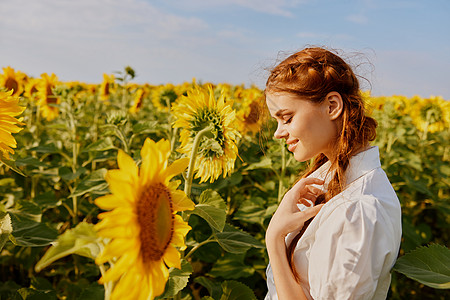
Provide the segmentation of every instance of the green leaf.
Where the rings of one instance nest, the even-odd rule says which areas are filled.
[[[241,203],[239,208],[234,217],[236,219],[244,222],[261,224],[264,222],[266,210],[264,200],[258,197],[259,198],[254,198],[245,201]]]
[[[199,200],[199,204],[196,205],[194,210],[189,213],[195,214],[205,219],[212,228],[217,231],[222,231],[225,225],[226,217],[226,206],[224,201],[217,192],[209,189],[207,189],[200,195]]]
[[[37,195],[33,200],[42,210],[59,206],[62,202],[61,199],[57,199],[54,191],[49,191],[42,194]]]
[[[153,132],[155,131],[155,127],[159,124],[158,123],[157,121],[140,121],[132,126],[132,131],[134,135],[140,134],[146,132]]]
[[[430,241],[431,235],[431,229],[426,223],[421,223],[415,226],[411,222],[409,216],[403,216],[402,221],[402,228],[403,234],[402,249],[406,252],[413,250],[419,246],[423,245]]]
[[[254,163],[251,164],[243,170],[246,171],[258,169],[270,169],[272,166],[272,161],[269,156],[264,156],[261,160],[261,161]]]
[[[169,278],[166,284],[165,291],[162,295],[155,299],[172,298],[188,284],[189,278],[192,273],[192,267],[188,261],[182,259],[181,265],[181,269],[173,268],[169,269]]]
[[[19,300],[23,300],[23,298],[16,291],[22,287],[10,279],[9,281],[1,282],[0,280],[0,299],[4,299],[13,300],[17,299]]]
[[[211,228],[218,231],[222,231],[225,225],[226,217],[226,211],[215,207],[210,205],[202,204],[197,204],[194,210],[189,213],[194,214],[195,214],[199,216],[207,221]]]
[[[21,215],[21,216],[32,220],[37,222],[41,222],[42,215],[42,211],[41,208],[37,204],[30,200],[17,200],[13,209],[9,209],[9,212]]]
[[[39,153],[58,153],[60,150],[53,144],[49,144],[45,145],[40,145],[36,147],[29,149],[31,151],[35,151]]]
[[[11,234],[13,229],[12,226],[11,219],[8,213],[5,212],[0,209],[0,253],[3,247],[9,239],[9,235]]]
[[[256,298],[253,292],[249,287],[242,283],[235,281],[226,281],[222,283],[223,294],[220,300],[256,300]]]
[[[80,175],[84,174],[87,170],[86,168],[82,167],[76,170],[75,174],[70,167],[62,167],[58,169],[58,175],[63,179],[69,181],[77,179]]]
[[[49,167],[49,165],[45,163],[34,157],[28,156],[28,157],[16,159],[16,165],[20,167],[21,166],[25,166],[42,167]]]
[[[427,247],[420,247],[399,258],[396,263],[393,269],[394,270],[405,275],[410,278],[430,287],[438,289],[450,289],[450,250],[445,246],[436,244],[432,244]]]
[[[57,238],[58,234],[56,230],[50,227],[45,224],[28,218],[24,216],[19,213],[14,213],[10,212],[13,230],[11,234],[13,237],[13,242],[19,246],[34,247],[39,247],[48,245]]]
[[[200,205],[201,204],[206,204],[224,210],[226,209],[226,205],[224,201],[220,195],[215,191],[210,189],[206,189],[208,190],[203,191],[198,200]]]
[[[221,297],[222,293],[222,289],[221,285],[205,277],[201,276],[202,277],[196,277],[194,280],[194,282],[199,284],[206,288],[211,296],[211,299],[218,299]]]
[[[57,291],[51,290],[38,290],[30,288],[22,288],[18,290],[18,292],[24,300],[50,300],[57,299],[56,292]]]
[[[83,149],[82,153],[96,151],[104,151],[113,149],[117,149],[116,148],[113,143],[111,138],[109,137],[105,137],[107,138],[101,139],[89,145],[84,149]]]
[[[215,233],[216,240],[220,244],[222,248],[228,252],[235,253],[242,253],[253,247],[258,248],[264,248],[264,245],[252,236],[246,232],[242,231],[227,224],[226,224],[224,228],[223,232]]]
[[[238,254],[225,253],[224,257],[220,258],[213,266],[208,274],[214,277],[221,277],[227,279],[233,279],[244,278],[249,277],[254,274],[255,269],[244,262],[245,253]]]
[[[104,287],[103,285],[99,285],[97,282],[93,282],[92,284],[87,287],[83,288],[81,293],[77,299],[80,300],[103,300],[105,297],[105,292]]]
[[[76,254],[93,259],[98,255],[100,251],[99,240],[94,229],[94,225],[86,222],[81,222],[74,228],[66,231],[58,237],[57,241],[52,244],[52,245],[38,262],[35,267],[36,272],[40,272],[41,270],[57,260],[68,255]]]
[[[103,168],[94,171],[89,175],[82,180],[76,187],[70,197],[77,197],[85,194],[89,192],[96,192],[100,194],[106,194],[107,192],[106,190],[108,186],[107,182],[104,180],[107,170]]]
[[[11,169],[17,173],[25,177],[26,175],[18,168],[13,160],[10,160],[4,157],[2,153],[0,151],[0,162],[4,164]],[[1,167],[1,163],[0,165]]]

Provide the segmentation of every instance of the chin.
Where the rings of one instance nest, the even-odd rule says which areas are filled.
[[[311,156],[307,155],[294,152],[293,155],[294,153],[294,159],[299,162],[304,162],[309,160],[314,156]]]

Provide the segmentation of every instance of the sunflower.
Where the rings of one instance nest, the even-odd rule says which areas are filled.
[[[241,136],[234,126],[235,120],[235,113],[230,102],[225,102],[223,95],[218,98],[214,97],[214,93],[211,87],[206,90],[200,87],[196,87],[188,92],[188,96],[182,96],[173,107],[173,113],[176,118],[174,125],[175,128],[183,128],[180,134],[181,145],[178,152],[190,155],[192,150],[194,139],[198,132],[209,126],[213,127],[209,136],[204,136],[200,143],[198,150],[198,155],[195,162],[196,178],[200,178],[200,182],[207,181],[209,178],[211,183],[218,178],[222,172],[224,177],[229,174],[234,168],[234,164],[238,151],[235,140]]]
[[[120,150],[117,157],[119,169],[108,171],[106,179],[113,194],[97,198],[95,202],[100,208],[111,211],[102,213],[98,216],[101,220],[95,227],[100,236],[111,239],[102,252],[96,259],[96,264],[102,264],[108,261],[115,261],[113,266],[100,278],[100,284],[111,281],[116,282],[111,299],[152,299],[163,292],[169,275],[168,267],[181,268],[180,254],[176,247],[184,250],[186,248],[184,240],[187,233],[191,228],[176,212],[194,209],[194,203],[187,197],[183,191],[176,190],[181,181],[169,181],[176,175],[182,172],[188,166],[188,158],[182,158],[168,165],[168,160],[170,153],[170,142],[163,139],[156,143],[147,137],[141,150],[142,164],[139,171],[133,159]]]
[[[18,105],[19,99],[17,96],[13,96],[13,90],[5,92],[0,90],[0,155],[9,160],[10,159],[9,154],[14,154],[14,150],[11,148],[16,148],[17,144],[16,141],[12,135],[12,133],[17,133],[23,129],[16,125],[26,125],[21,122],[23,118],[16,119],[15,117],[21,114],[26,108]]]
[[[242,103],[241,107],[238,111],[237,115],[239,130],[242,134],[249,132],[254,133],[258,133],[265,119],[265,115],[263,113],[263,95],[262,91],[255,87],[241,91],[241,96],[242,98],[241,103]]]
[[[114,74],[109,75],[104,73],[103,76],[103,81],[100,87],[100,98],[103,102],[104,101],[108,100],[111,94],[114,87],[115,78]]]
[[[38,84],[39,86],[40,79],[36,78],[30,78],[27,82],[25,86],[24,96],[32,100],[37,100]]]
[[[13,68],[9,67],[4,67],[6,68],[3,68],[4,73],[0,76],[0,87],[4,87],[8,90],[13,90],[13,95],[15,96],[19,96],[22,94],[24,87],[24,82],[26,78],[25,74],[19,71],[16,72]]]
[[[40,81],[37,86],[37,91],[38,105],[40,106],[40,110],[43,117],[50,121],[54,119],[58,116],[59,111],[57,107],[51,106],[53,104],[60,104],[60,98],[53,94],[53,89],[59,82],[57,76],[53,72],[50,76],[46,73],[42,73]]]
[[[167,85],[155,87],[152,92],[151,97],[154,106],[160,111],[164,112],[168,112],[170,108],[171,105],[178,99],[179,95],[176,90],[174,85],[170,84],[165,84]]]
[[[371,96],[370,91],[365,91],[360,93],[363,100],[366,105],[366,108],[368,115],[372,115],[374,111],[378,111],[383,110],[384,107],[386,102],[386,97],[375,97]]]
[[[441,131],[449,127],[450,123],[450,106],[449,102],[445,100],[441,97],[435,97],[433,96],[427,99],[415,97],[415,104],[411,108],[411,115],[413,122],[419,130],[426,131],[431,133]]]
[[[140,110],[141,106],[142,108],[143,99],[146,95],[145,90],[141,88],[139,88],[136,92],[135,94],[133,106],[131,108],[130,106],[129,112],[131,113],[135,113]]]

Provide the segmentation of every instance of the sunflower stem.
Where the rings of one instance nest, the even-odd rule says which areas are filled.
[[[213,242],[215,241],[212,235],[209,238],[201,242],[194,246],[184,258],[186,260],[199,248],[204,245],[208,243]]]
[[[431,120],[432,112],[431,110],[428,110],[426,116],[426,120],[424,128],[424,131],[421,137],[421,140],[424,141],[427,139],[428,135],[428,128]]]
[[[190,160],[188,168],[187,175],[185,182],[185,186],[184,191],[189,198],[190,198],[192,183],[195,164],[197,154],[199,145],[204,135],[208,134],[213,129],[213,125],[210,124],[209,126],[199,131],[195,137],[193,144],[192,149]]]
[[[172,132],[171,141],[171,152],[175,151],[174,150],[177,135],[178,127],[174,127],[176,128],[173,128]]]
[[[111,295],[112,289],[112,283],[114,282],[108,281],[110,282],[106,282],[102,285],[104,285],[105,295],[105,300],[109,300]],[[105,268],[103,264],[102,264],[98,266],[103,277],[106,272]]]
[[[69,126],[71,130],[72,140],[72,172],[76,174],[77,168],[78,146],[79,146],[77,142],[77,131],[76,124],[73,113],[72,104],[73,103],[71,103],[67,112],[68,113],[69,121]],[[78,200],[76,196],[72,197],[73,203],[73,223],[76,224],[78,223]],[[77,180],[75,179],[74,185],[78,184],[77,183]]]
[[[96,99],[94,109],[93,128],[93,142],[96,142],[98,139],[98,122],[100,107],[101,102],[97,100],[99,99]],[[96,162],[97,161],[93,160],[91,165],[91,169],[93,172],[96,168]]]
[[[116,131],[120,140],[121,140],[124,147],[124,152],[128,154],[129,154],[129,146],[124,134],[121,128],[116,128]]]

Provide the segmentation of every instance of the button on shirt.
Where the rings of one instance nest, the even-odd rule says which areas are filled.
[[[346,172],[346,188],[326,203],[310,224],[298,242],[294,252],[294,262],[301,279],[301,285],[308,299],[386,299],[391,279],[390,271],[397,258],[401,239],[401,208],[397,196],[380,164],[378,147],[374,146],[352,157]],[[265,299],[270,300],[278,299],[270,262],[266,270],[267,278],[268,292]],[[325,189],[332,176],[328,171],[331,163],[327,162],[309,176],[323,179]],[[289,245],[295,234],[291,233],[286,238],[286,245]]]

